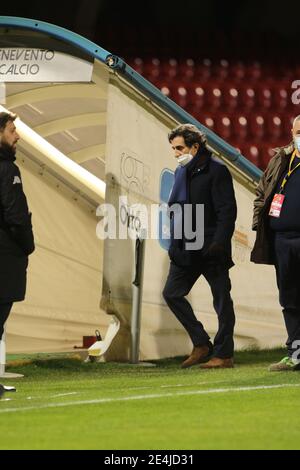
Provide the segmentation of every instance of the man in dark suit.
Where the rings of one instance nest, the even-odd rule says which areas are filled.
[[[185,368],[201,363],[201,368],[233,368],[234,343],[233,338],[235,319],[233,304],[230,294],[231,286],[229,270],[233,265],[231,254],[231,240],[234,230],[237,210],[231,174],[225,165],[220,161],[215,159],[207,148],[205,135],[193,125],[185,124],[177,127],[169,135],[169,140],[179,165],[175,173],[175,181],[169,202],[171,218],[171,244],[169,249],[170,269],[163,295],[169,307],[186,330],[190,337],[194,347],[190,356],[183,363],[181,367]],[[190,304],[185,297],[202,274],[211,287],[215,309],[218,316],[219,328],[212,345],[209,337],[202,324],[196,317]],[[200,236],[197,220],[197,208],[203,204],[204,214],[204,242],[201,246],[188,242],[184,235],[178,238],[175,233],[179,223],[182,227],[190,225],[190,231],[196,234],[195,239]],[[182,216],[176,219],[176,210],[172,212],[174,206],[183,208]],[[184,207],[190,204],[192,217],[188,220]]]
[[[300,286],[299,282],[300,268],[300,224],[299,220],[300,204],[299,190],[300,184],[300,115],[294,119],[292,131],[293,141],[286,147],[278,148],[276,153],[269,163],[258,185],[254,205],[253,228],[256,232],[256,240],[251,256],[253,263],[275,265],[280,304],[281,304],[288,337],[286,344],[287,348],[287,354],[281,361],[270,366],[270,371],[291,371],[300,369]]]
[[[29,212],[26,198],[23,189],[20,171],[15,163],[16,157],[16,149],[19,136],[16,129],[15,122],[16,116],[12,114],[2,112],[0,115],[0,341],[2,338],[5,324],[12,308],[13,303],[24,300],[26,288],[26,274],[28,263],[28,257],[34,250],[34,241],[31,222],[31,215]]]

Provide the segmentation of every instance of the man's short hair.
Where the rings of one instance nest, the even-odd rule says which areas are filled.
[[[187,147],[191,147],[195,144],[204,145],[205,147],[206,141],[206,135],[201,131],[193,124],[181,124],[175,128],[169,133],[168,137],[170,144],[173,139],[179,136],[183,137],[184,140]]]
[[[296,122],[300,121],[300,115],[299,115],[296,117],[295,118],[293,121],[293,128],[295,126]]]
[[[14,122],[17,117],[17,115],[12,113],[1,112],[0,115],[0,131],[3,132],[8,122]]]

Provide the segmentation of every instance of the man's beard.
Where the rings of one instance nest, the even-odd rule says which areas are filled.
[[[1,147],[4,151],[4,152],[14,156],[16,155],[16,148],[15,148],[11,145],[10,145],[7,143],[2,141],[1,143]]]

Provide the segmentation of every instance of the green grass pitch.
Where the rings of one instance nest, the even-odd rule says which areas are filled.
[[[268,365],[281,359],[284,354],[283,350],[240,352],[236,354],[236,368],[229,370],[201,371],[198,366],[185,370],[180,369],[181,358],[155,361],[156,367],[139,367],[126,364],[103,363],[97,364],[85,364],[76,358],[57,355],[53,357],[45,355],[33,359],[27,364],[18,363],[7,370],[25,374],[25,378],[16,380],[0,380],[6,385],[16,385],[17,393],[6,393],[0,402],[0,449],[101,449],[122,450],[131,449],[168,450],[219,449],[300,449],[300,426],[298,413],[300,402],[300,372],[268,372]]]

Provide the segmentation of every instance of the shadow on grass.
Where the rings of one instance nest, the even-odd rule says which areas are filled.
[[[67,372],[72,376],[73,374],[82,373],[93,375],[99,373],[106,375],[118,371],[119,374],[126,374],[130,373],[139,374],[154,374],[164,369],[165,371],[170,370],[179,369],[183,358],[181,357],[169,358],[150,361],[157,366],[152,368],[140,367],[127,363],[84,363],[80,356],[69,354],[62,355],[62,354],[52,355],[46,354],[20,358],[18,359],[15,355],[14,361],[10,361],[6,371],[18,372],[32,377],[37,375],[41,376],[51,374],[60,375]],[[285,355],[285,349],[276,349],[264,350],[252,349],[239,351],[235,353],[235,363],[240,366],[261,365],[277,362]]]
[[[283,358],[286,354],[286,350],[283,348],[276,348],[267,350],[263,350],[252,348],[235,352],[234,360],[236,365],[257,365],[261,364],[277,362]],[[164,367],[178,366],[184,359],[184,357],[178,357],[172,358],[163,359],[156,361],[152,361],[159,366]]]

